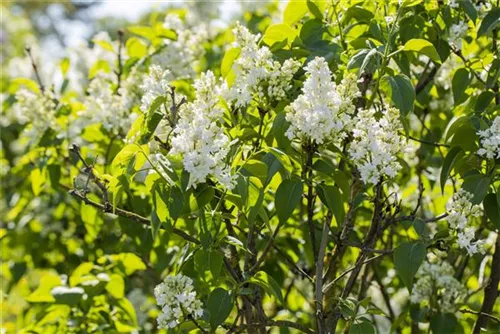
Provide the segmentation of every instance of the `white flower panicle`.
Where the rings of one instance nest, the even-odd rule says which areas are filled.
[[[459,50],[462,48],[462,40],[466,35],[468,30],[468,26],[467,22],[463,21],[461,21],[457,24],[453,24],[450,28],[448,42],[456,46]]]
[[[484,156],[489,159],[496,159],[500,158],[500,116],[496,116],[492,124],[488,129],[479,131],[478,136],[480,137],[481,147],[478,151],[478,155]]]
[[[258,43],[261,35],[254,35],[246,28],[238,24],[233,30],[236,40],[232,46],[240,49],[240,53],[238,57],[234,62],[232,68],[235,74],[235,79],[231,86],[224,95],[227,101],[236,105],[236,107],[245,107],[249,105],[254,98],[259,102],[279,101],[284,99],[288,90],[292,87],[292,80],[293,76],[300,66],[299,62],[292,59],[288,59],[281,65],[279,61],[273,60],[273,56],[268,47],[259,47]]]
[[[193,282],[190,278],[179,273],[178,275],[166,277],[164,281],[155,287],[154,293],[157,303],[162,309],[157,319],[159,329],[165,329],[174,328],[183,322],[185,316],[189,315],[195,319],[199,319],[203,314],[202,303],[197,297],[196,291],[194,291]]]
[[[196,99],[181,108],[179,121],[174,130],[175,135],[172,139],[172,148],[169,154],[182,156],[184,169],[190,173],[190,177],[188,187],[195,187],[200,183],[204,182],[208,176],[214,177],[220,184],[229,189],[234,188],[234,182],[230,167],[225,162],[231,143],[219,124],[222,120],[223,110],[220,105],[219,100],[220,89],[213,73],[208,71],[195,81]]]
[[[459,247],[466,250],[470,256],[479,252],[483,253],[484,251],[483,245],[484,241],[482,240],[478,240],[474,242],[476,229],[470,225],[469,220],[471,218],[477,218],[482,216],[482,211],[480,205],[473,205],[471,202],[473,195],[461,188],[458,192],[453,195],[451,202],[447,204],[447,208],[448,214],[447,219],[449,226],[457,232],[457,242]]]
[[[355,110],[355,106],[352,102],[354,97],[359,93],[354,76],[348,73],[338,88],[332,80],[332,74],[325,59],[321,57],[317,57],[309,62],[305,68],[307,74],[307,78],[302,89],[302,93],[290,106],[287,111],[286,118],[291,124],[286,134],[291,139],[297,138],[304,139],[309,139],[319,144],[332,140],[338,141],[346,137],[348,131],[353,127],[353,114]]]
[[[118,92],[120,94],[115,94],[112,83],[106,74],[101,73],[94,78],[90,84],[88,90],[88,95],[84,102],[86,109],[79,113],[80,119],[88,124],[100,124],[108,131],[116,135],[122,135],[126,133],[137,116],[138,115],[131,111],[132,106],[136,103],[137,98],[134,94],[130,94],[124,83]],[[132,84],[136,80],[131,80],[126,85]]]
[[[53,94],[49,91],[45,91],[44,94],[37,92],[38,93],[25,89],[20,89],[15,96],[17,101],[13,115],[20,124],[29,124],[30,128],[27,130],[32,132],[37,136],[42,135],[47,129],[51,128],[57,130],[59,127],[56,120],[56,106]]]
[[[399,112],[396,108],[390,107],[385,110],[382,117],[378,120],[375,117],[375,111],[371,109],[367,110],[360,110],[355,120],[356,125],[352,133],[354,137],[349,149],[349,154],[360,173],[361,179],[365,184],[377,184],[383,178],[394,178],[402,167],[397,160],[397,154],[406,152],[406,139],[400,133],[402,126],[399,117]]]
[[[168,93],[170,92],[170,88],[169,81],[173,80],[171,73],[168,69],[164,71],[159,65],[151,65],[149,68],[149,75],[145,77],[140,87],[144,93],[141,100],[141,111],[147,112],[149,108],[153,102],[157,97],[162,96],[169,97]]]
[[[163,68],[168,68],[176,79],[192,78],[195,74],[195,69],[198,65],[205,52],[204,44],[208,39],[208,30],[203,24],[195,27],[188,27],[177,14],[170,13],[166,17],[164,23],[164,28],[172,30],[177,34],[177,40],[165,39],[165,46],[163,50],[152,58],[152,63],[159,65]]]
[[[456,303],[459,298],[464,295],[465,290],[460,282],[454,278],[454,271],[452,266],[447,262],[443,262],[437,263],[431,263],[425,262],[419,269],[416,275],[417,280],[413,287],[410,299],[411,303],[418,304],[422,303],[428,305],[430,300],[436,300],[439,308],[442,312],[455,312],[457,307]]]

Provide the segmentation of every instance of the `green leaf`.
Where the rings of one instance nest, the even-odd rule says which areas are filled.
[[[221,74],[224,78],[229,74],[232,69],[233,64],[235,60],[239,57],[241,50],[240,48],[232,48],[228,50],[225,52],[221,65]]]
[[[209,262],[210,270],[212,274],[212,277],[216,280],[220,277],[223,261],[223,255],[216,251],[212,251],[210,252],[209,253]]]
[[[426,254],[426,248],[424,244],[420,242],[413,242],[411,243],[402,243],[395,249],[394,256],[395,269],[403,282],[410,292],[411,293],[413,282],[414,277],[425,258]]]
[[[430,323],[430,328],[433,334],[442,334],[457,333],[458,326],[459,326],[458,322],[456,318],[453,314],[449,313],[444,314],[442,313],[438,313],[431,318]]]
[[[55,298],[55,303],[59,304],[70,305],[70,306],[75,305],[80,302],[84,294],[84,289],[80,287],[74,287],[72,288],[63,286],[54,287],[51,291],[51,295]]]
[[[286,40],[288,45],[292,45],[291,44],[297,35],[297,31],[288,25],[284,24],[273,24],[268,27],[263,37],[263,42],[270,46],[278,42],[282,42],[282,41]]]
[[[483,112],[488,107],[490,103],[493,99],[495,95],[493,92],[489,91],[483,91],[478,97],[476,101],[474,109],[475,109],[475,112]]]
[[[244,173],[244,175],[248,176],[252,176],[256,177],[260,179],[262,183],[265,183],[267,176],[268,172],[268,168],[267,164],[261,161],[253,159],[251,159],[246,162],[245,163],[242,167],[243,170],[249,174]]]
[[[291,180],[284,180],[278,187],[275,198],[275,204],[277,215],[279,219],[280,223],[285,223],[292,214],[294,210],[300,202],[302,197],[303,187],[301,180]]]
[[[438,53],[433,44],[428,41],[424,39],[411,39],[404,44],[403,51],[412,51],[423,54],[427,56],[435,62],[440,64],[441,60]]]
[[[440,175],[440,182],[442,193],[444,193],[444,187],[450,173],[458,159],[463,156],[464,152],[462,148],[459,146],[454,146],[454,147],[450,149],[444,160]]]
[[[46,173],[40,169],[38,168],[37,168],[32,170],[30,174],[31,186],[34,196],[38,196],[41,192],[46,182]]]
[[[147,45],[141,40],[140,39],[135,37],[132,37],[127,40],[126,45],[127,53],[130,57],[134,57],[141,58],[147,55],[148,51],[147,49]]]
[[[460,0],[462,1],[458,1],[459,5],[460,5],[468,17],[474,22],[476,21],[477,17],[477,11],[475,7],[470,0]]]
[[[212,329],[216,328],[223,323],[225,319],[229,316],[233,307],[233,301],[229,293],[225,289],[221,288],[215,288],[210,294],[208,298],[207,304],[207,308],[210,313],[209,321]]]
[[[498,26],[500,25],[500,7],[493,7],[483,19],[477,33],[478,38],[479,37],[485,35],[486,35]]]
[[[283,16],[283,21],[290,26],[292,26],[302,19],[307,13],[308,11],[308,7],[306,2],[305,0],[303,1],[289,1],[284,11]]]
[[[281,289],[277,282],[273,278],[263,271],[258,271],[254,276],[250,278],[249,282],[258,285],[265,290],[268,294],[277,298],[279,302],[283,305],[284,301]]]
[[[307,4],[306,0],[301,0],[295,1],[291,0],[293,1],[288,1],[288,5],[287,3],[284,13],[283,11],[283,22],[291,26],[300,21],[307,13]]]
[[[331,211],[334,215],[338,225],[342,224],[345,214],[345,210],[342,195],[337,186],[333,186],[322,184],[317,188],[319,198]]]
[[[474,174],[469,176],[465,177],[462,186],[463,189],[473,194],[475,196],[471,199],[471,203],[477,204],[481,203],[484,199],[488,191],[491,179],[485,175],[479,174]]]
[[[132,33],[150,40],[154,39],[155,35],[154,31],[152,27],[142,26],[137,26],[131,26],[127,28],[128,31]]]
[[[141,135],[139,141],[140,144],[145,144],[149,142],[161,120],[164,118],[164,114],[159,109],[168,99],[164,96],[157,96],[153,101],[144,117],[144,124],[141,130]]]
[[[404,75],[400,74],[393,76],[383,76],[382,81],[387,83],[391,87],[390,91],[391,99],[395,107],[397,107],[401,112],[404,117],[413,110],[413,105],[416,97],[414,88],[409,78]]]
[[[375,328],[372,323],[371,323],[367,321],[361,321],[363,322],[354,323],[349,329],[349,334],[374,334],[376,333]]]
[[[489,193],[484,199],[483,203],[484,209],[485,212],[488,218],[496,228],[500,230],[500,208],[499,204],[497,200],[497,195],[493,193]]]
[[[310,0],[307,0],[307,6],[309,10],[310,13],[313,14],[314,17],[319,20],[323,20],[323,15],[317,4]]]
[[[110,293],[110,295],[117,299],[123,298],[124,297],[125,289],[125,284],[124,280],[122,276],[118,274],[112,274],[110,277],[110,281],[108,282],[106,286],[106,290]]]
[[[472,74],[465,68],[459,68],[455,73],[452,79],[452,88],[454,100],[455,105],[458,105],[465,101],[469,96],[465,92],[472,80]]]

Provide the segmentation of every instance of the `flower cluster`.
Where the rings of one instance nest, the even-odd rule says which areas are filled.
[[[382,116],[378,121],[375,117],[375,111],[371,109],[367,110],[360,110],[355,120],[356,126],[353,130],[353,140],[349,149],[349,154],[360,173],[361,179],[364,183],[376,184],[384,177],[391,178],[395,177],[401,168],[400,164],[397,160],[398,153],[406,151],[406,141],[404,137],[400,135],[402,127],[399,117],[399,112],[396,108],[390,107],[384,111]]]
[[[456,302],[464,293],[464,289],[461,283],[453,277],[454,271],[452,266],[448,262],[444,262],[433,263],[425,262],[419,269],[416,275],[417,280],[413,287],[412,293],[410,297],[410,301],[415,304],[423,303],[428,304],[432,300],[437,300],[439,309],[444,313],[449,312],[453,313],[456,309]]]
[[[53,94],[49,91],[44,92],[43,94],[39,92],[35,92],[25,89],[20,89],[15,96],[17,101],[13,115],[20,124],[30,124],[31,128],[29,131],[34,132],[36,136],[42,135],[47,129],[51,128],[55,130],[59,128],[56,118],[56,105]]]
[[[307,78],[302,89],[302,93],[290,106],[287,111],[286,118],[291,124],[286,134],[291,139],[297,137],[302,139],[306,138],[320,144],[330,140],[340,140],[346,137],[348,131],[353,127],[353,114],[355,110],[355,106],[352,102],[353,98],[359,94],[354,76],[348,73],[338,88],[332,80],[332,74],[325,59],[321,57],[317,57],[308,63],[305,69],[307,74]]]
[[[234,62],[232,67],[235,77],[234,81],[225,95],[228,102],[235,103],[236,107],[246,107],[254,99],[260,102],[271,101],[278,101],[283,100],[286,96],[286,92],[290,90],[293,76],[300,66],[299,62],[292,59],[287,59],[283,64],[273,59],[271,51],[266,47],[259,47],[258,43],[261,35],[254,35],[246,28],[238,24],[233,30],[236,40],[233,46],[240,49],[240,53],[238,57]]]
[[[156,65],[152,65],[149,69],[149,75],[145,77],[140,87],[144,93],[141,100],[141,111],[147,112],[149,108],[155,99],[160,96],[164,96],[167,97],[170,90],[169,81],[173,79],[171,73],[168,69],[164,71],[160,66]]]
[[[136,78],[132,74],[119,90],[115,93],[112,82],[106,74],[101,73],[94,78],[90,84],[88,90],[88,95],[84,102],[86,109],[79,113],[80,119],[88,124],[100,124],[108,131],[116,135],[125,134],[129,129],[137,115],[131,111],[132,106],[137,102],[137,94],[132,88],[135,84]]]
[[[203,44],[208,38],[208,30],[204,27],[188,27],[177,14],[170,13],[166,17],[164,23],[164,28],[175,31],[177,40],[165,39],[163,50],[152,58],[152,63],[159,65],[163,68],[168,68],[172,73],[175,78],[180,79],[193,77],[195,73],[195,69],[198,65],[205,52]]]
[[[482,211],[479,205],[474,205],[470,202],[473,197],[473,195],[461,188],[457,193],[454,194],[451,202],[447,206],[448,215],[447,219],[449,226],[457,232],[458,244],[460,248],[466,249],[469,255],[472,255],[479,252],[483,252],[483,240],[474,241],[476,229],[468,223],[469,218],[480,217],[482,216]]]
[[[166,277],[164,281],[155,287],[154,293],[157,303],[162,309],[157,319],[159,328],[164,329],[174,328],[181,323],[186,315],[189,315],[195,319],[199,318],[203,315],[202,302],[196,298],[196,291],[194,291],[193,282],[190,278],[179,273],[178,275]]]
[[[481,147],[478,151],[479,155],[485,156],[489,159],[495,159],[500,158],[500,118],[498,115],[494,120],[490,128],[483,130],[479,131],[478,134],[481,140]]]
[[[220,184],[229,189],[233,189],[234,183],[230,168],[225,162],[231,143],[219,124],[222,120],[223,112],[219,102],[220,89],[213,73],[209,71],[195,81],[196,99],[181,109],[179,122],[176,126],[172,140],[172,147],[170,154],[182,156],[184,168],[190,175],[188,187],[195,187],[200,183],[204,182],[209,175],[213,176]]]
[[[455,45],[457,49],[461,50],[462,46],[462,39],[466,36],[468,29],[468,25],[465,21],[461,21],[457,24],[453,24],[450,28],[449,35],[449,43]]]

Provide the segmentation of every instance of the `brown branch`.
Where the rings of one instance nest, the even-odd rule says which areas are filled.
[[[496,300],[498,296],[498,291],[500,279],[500,237],[498,234],[497,237],[495,247],[495,251],[493,255],[491,266],[491,271],[489,281],[485,289],[484,294],[484,298],[479,317],[478,318],[475,324],[473,332],[474,334],[478,334],[481,332],[481,328],[485,328],[488,318],[485,314],[491,314],[495,305]]]
[[[118,49],[118,68],[116,72],[115,70],[115,73],[117,77],[117,86],[115,90],[116,94],[120,95],[119,90],[121,86],[121,79],[123,74],[122,53],[124,32],[121,28],[118,31],[119,42]]]
[[[99,209],[106,213],[112,213],[126,218],[133,221],[144,225],[151,226],[151,223],[149,219],[132,212],[128,211],[118,208],[107,207],[90,199],[85,195],[75,189],[68,191],[71,195],[87,204]],[[183,231],[177,228],[173,227],[172,230],[173,233],[186,240],[195,244],[200,244],[200,241]]]
[[[291,321],[283,320],[272,320],[268,319],[264,321],[266,322],[252,323],[246,325],[240,326],[236,332],[239,333],[245,331],[245,330],[253,327],[265,325],[263,326],[267,327],[284,327],[296,329],[304,333],[312,334],[316,333],[311,329],[305,326]]]
[[[408,135],[407,138],[412,140],[423,144],[430,145],[438,147],[445,147],[449,148],[450,146],[451,145],[445,144],[443,144],[435,142],[428,141],[416,138],[410,135]]]
[[[30,47],[26,47],[25,50],[31,62],[32,67],[34,71],[35,76],[42,94],[45,92],[45,87],[42,81],[41,77],[39,73],[37,64],[36,63],[32,54],[31,49]]]
[[[473,314],[486,317],[499,323],[500,323],[500,318],[499,318],[487,313],[474,311],[469,309],[460,309],[459,311],[464,314],[466,313]]]
[[[325,333],[325,324],[323,304],[323,277],[324,261],[326,249],[328,242],[328,236],[329,234],[331,221],[333,217],[331,211],[328,212],[326,219],[323,226],[322,235],[316,263],[315,301],[316,309],[316,318],[318,333],[321,334]]]
[[[433,67],[432,69],[426,77],[425,79],[418,82],[415,88],[416,95],[417,95],[424,90],[429,83],[433,80],[437,72],[437,67]]]

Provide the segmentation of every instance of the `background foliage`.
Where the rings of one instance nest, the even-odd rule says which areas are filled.
[[[182,274],[190,277],[205,312],[197,321],[188,316],[171,332],[227,332],[332,333],[338,331],[353,333],[478,333],[481,326],[492,332],[500,331],[498,293],[500,274],[500,213],[496,162],[500,156],[488,157],[479,152],[483,145],[477,131],[489,129],[499,112],[499,36],[500,9],[497,1],[318,1],[249,4],[237,19],[253,33],[262,35],[258,47],[269,47],[276,61],[296,60],[301,63],[283,100],[262,99],[240,108],[225,101],[222,129],[233,142],[228,163],[237,181],[230,191],[211,178],[193,188],[178,156],[169,156],[169,166],[152,161],[155,153],[168,154],[171,139],[157,133],[169,116],[182,108],[196,97],[192,81],[208,70],[230,85],[238,77],[233,67],[241,52],[233,46],[235,22],[221,24],[211,3],[190,4],[188,8],[149,13],[143,20],[109,30],[112,39],[100,34],[76,48],[68,47],[60,59],[46,59],[38,43],[44,33],[29,16],[40,8],[2,4],[1,222],[2,329],[9,333],[104,333],[159,332],[156,319],[160,312],[152,290],[167,276]],[[389,105],[397,108],[403,128],[398,132],[407,142],[405,151],[396,155],[402,168],[395,177],[365,184],[346,152],[352,137],[321,144],[287,137],[286,107],[299,96],[307,76],[303,66],[316,57],[325,58],[336,83],[354,73],[360,94],[352,101],[358,109],[374,109],[379,116]],[[467,218],[476,229],[475,238],[484,241],[484,251],[471,254],[457,244],[456,231],[449,225],[447,202],[462,188],[473,194],[472,203],[481,205],[486,214]],[[144,91],[139,87],[155,61],[177,75],[169,84],[176,89],[154,98],[146,110],[140,108]],[[92,106],[92,85],[104,73],[109,80],[99,88],[111,90],[110,104],[90,120],[81,115]],[[413,299],[421,278],[442,273],[460,283],[458,288],[432,286],[428,297]],[[24,108],[17,92],[23,88],[36,96],[36,104]],[[183,27],[164,26],[165,15],[175,13],[181,18]],[[69,17],[79,10],[70,6]],[[457,297],[445,305],[447,296]]]

